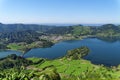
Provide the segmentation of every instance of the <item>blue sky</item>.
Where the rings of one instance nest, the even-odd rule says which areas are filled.
[[[0,22],[5,23],[41,23],[58,23],[67,24],[71,23],[72,24],[80,23],[85,24],[91,24],[108,23],[120,23],[120,0],[0,0]]]

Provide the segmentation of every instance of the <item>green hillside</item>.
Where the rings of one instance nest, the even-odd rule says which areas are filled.
[[[106,67],[102,65],[97,65],[93,64],[89,61],[82,59],[82,57],[80,54],[88,54],[87,47],[80,47],[82,48],[73,49],[75,50],[70,50],[70,51],[74,52],[72,54],[73,56],[76,55],[76,51],[77,49],[79,53],[79,55],[77,54],[80,58],[76,59],[68,57],[65,57],[69,55],[69,51],[68,52],[64,57],[57,59],[51,60],[39,58],[30,58],[26,59],[21,57],[17,57],[16,55],[11,55],[5,58],[0,59],[0,80],[120,80],[120,67]],[[86,50],[87,51],[82,51],[82,50]]]

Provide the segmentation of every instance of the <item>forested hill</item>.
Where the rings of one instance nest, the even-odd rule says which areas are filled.
[[[23,31],[30,30],[43,32],[48,30],[54,27],[54,26],[41,25],[33,24],[4,24],[0,23],[0,32],[8,32],[19,31]]]
[[[115,36],[113,37],[117,36],[116,37],[120,36],[120,26],[119,26],[112,24],[104,24],[106,25],[99,26],[95,27],[97,26],[89,26],[77,25],[65,27],[55,27],[51,29],[50,28],[47,32],[46,30],[46,33],[53,34],[71,34],[78,37],[81,36],[93,35],[96,36],[101,37],[99,36],[104,37],[111,37]]]
[[[41,25],[33,24],[1,24],[0,22],[0,33],[13,32],[28,31],[33,31],[41,33],[42,31],[42,33],[59,35],[70,34],[76,37],[85,36],[91,35],[94,36],[92,35],[99,37],[114,37],[112,36],[116,37],[120,36],[120,26],[119,26],[112,24],[106,24],[98,27],[94,26],[85,26],[81,25],[65,26],[56,26],[58,27],[54,26]]]
[[[120,26],[117,26],[113,24],[106,24],[98,27],[94,26],[86,26],[80,25],[66,26],[56,26],[58,27],[54,26],[43,25],[31,24],[4,24],[0,23],[0,32],[6,32],[21,31],[25,31],[30,30],[34,31],[45,32],[51,34],[63,34],[72,33],[73,31],[73,34],[75,30],[77,34],[78,31],[78,35],[81,31],[84,35],[84,33],[88,34],[89,33],[95,33],[93,34],[97,33],[101,32],[99,33],[104,32],[110,30],[117,32],[120,32]]]
[[[38,33],[34,31],[28,30],[24,31],[20,31],[8,32],[0,33],[0,40],[3,40],[8,42],[6,43],[20,42],[25,42],[30,43],[36,41],[40,40],[39,39],[39,36],[44,35],[43,33]]]

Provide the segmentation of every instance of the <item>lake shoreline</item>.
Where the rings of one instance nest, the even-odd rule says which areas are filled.
[[[22,56],[26,58],[35,57],[42,58],[46,58],[51,60],[58,59],[65,55],[67,50],[69,50],[77,48],[81,46],[87,46],[89,47],[91,51],[90,54],[89,54],[83,58],[82,59],[86,60],[91,61],[91,63],[99,65],[100,64],[104,64],[106,66],[115,66],[113,65],[118,66],[116,65],[120,63],[118,61],[119,59],[118,54],[119,56],[118,52],[114,52],[115,51],[119,51],[119,50],[116,44],[120,42],[114,43],[113,42],[111,43],[104,41],[97,39],[99,38],[91,37],[93,38],[87,37],[87,38],[74,40],[73,39],[69,40],[65,40],[55,43],[53,46],[45,48],[34,48],[24,54],[21,53],[21,57]],[[109,51],[110,49],[110,52],[108,52],[105,54],[106,51]],[[113,56],[114,57],[112,57],[107,56],[109,55]],[[116,50],[113,50],[113,46],[114,48]],[[111,58],[112,60],[114,62],[111,62]],[[113,55],[113,53],[115,53],[117,54],[114,54],[114,56]],[[105,56],[107,57],[102,57]],[[10,48],[9,50],[11,50]],[[16,49],[15,51],[17,51]],[[103,47],[104,46],[106,47]],[[93,55],[95,56],[92,56]],[[104,60],[101,60],[102,59]],[[106,60],[107,59],[109,60]]]

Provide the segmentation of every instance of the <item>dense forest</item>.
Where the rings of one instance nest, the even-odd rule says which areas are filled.
[[[33,31],[41,33],[56,34],[67,34],[82,35],[92,35],[103,36],[103,34],[105,34],[104,36],[109,36],[107,35],[112,36],[119,36],[120,30],[120,26],[119,26],[112,24],[107,24],[100,26],[87,26],[81,25],[65,26],[50,26],[44,25],[28,24],[4,24],[0,23],[0,33],[4,33],[5,31],[5,33],[10,32],[8,33],[12,32],[27,31]]]
[[[21,31],[7,32],[2,32],[0,35],[0,49],[8,49],[17,50],[21,51],[25,53],[27,51],[28,51],[33,48],[44,47],[49,47],[53,45],[53,43],[51,41],[47,40],[40,39],[39,37],[43,35],[47,35],[46,34],[35,32],[37,31],[26,30],[28,31]]]
[[[20,31],[32,30],[36,31],[40,31],[41,32],[46,31],[54,27],[52,26],[43,25],[31,24],[4,24],[0,23],[0,32],[7,32]]]
[[[7,32],[13,32],[17,31],[15,32],[24,31],[36,31],[45,33],[54,34],[65,34],[72,33],[77,35],[81,35],[92,34],[94,35],[98,33],[105,33],[110,32],[107,34],[113,34],[120,33],[120,26],[118,25],[111,24],[107,24],[99,26],[88,26],[80,25],[64,26],[51,26],[45,25],[29,24],[4,24],[0,23],[0,33]]]
[[[39,36],[44,35],[42,33],[38,33],[34,31],[29,31],[31,30],[27,31],[29,30],[25,31],[20,31],[16,32],[18,31],[10,32],[5,32],[0,34],[0,38],[1,40],[4,39],[2,40],[6,39],[6,42],[10,43],[17,42],[25,42],[29,43],[39,40]]]

